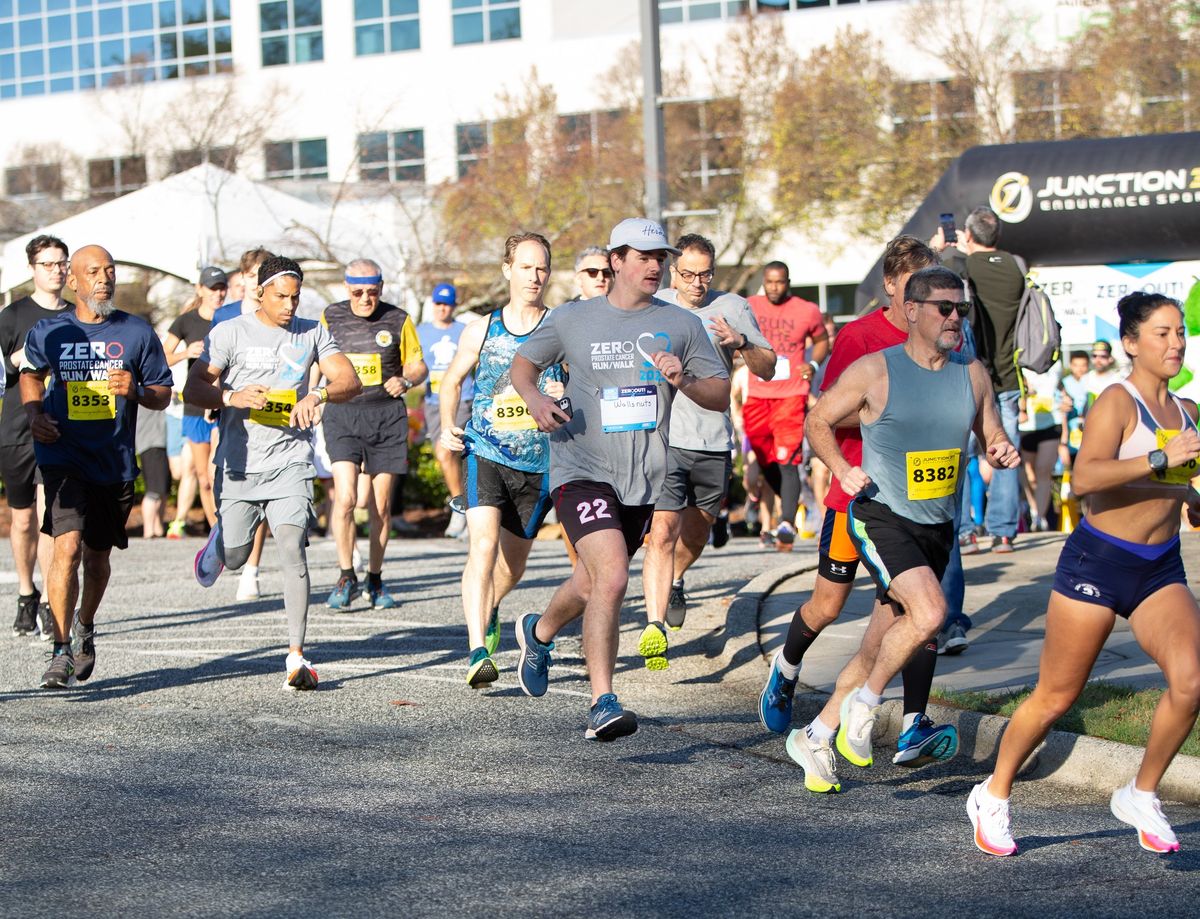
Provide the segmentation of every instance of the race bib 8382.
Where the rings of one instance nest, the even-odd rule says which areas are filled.
[[[960,450],[956,449],[932,451],[914,451],[906,454],[906,472],[908,499],[912,501],[925,500],[947,497],[955,493],[960,463]]]

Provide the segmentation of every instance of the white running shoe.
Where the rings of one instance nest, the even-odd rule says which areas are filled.
[[[859,687],[854,687],[844,699],[840,708],[840,724],[836,739],[837,750],[850,762],[856,766],[867,767],[873,764],[872,733],[875,719],[880,706],[870,706],[858,699]]]
[[[260,598],[260,592],[257,572],[244,569],[239,577],[238,586],[236,596],[236,601],[246,601],[255,600]]]
[[[1110,809],[1114,816],[1137,829],[1139,841],[1142,848],[1155,853],[1167,853],[1179,851],[1180,846],[1172,828],[1164,816],[1158,796],[1153,794],[1147,801],[1141,794],[1134,795],[1134,784],[1132,779],[1128,784],[1114,791],[1110,803]]]
[[[974,786],[967,801],[966,809],[974,828],[974,842],[981,851],[994,856],[1010,856],[1018,850],[1011,834],[1008,800],[997,799],[990,795],[984,796],[985,782]]]
[[[311,663],[305,659],[302,654],[295,652],[289,652],[285,665],[287,675],[284,688],[292,690],[316,690],[318,683],[318,676]]]
[[[202,549],[196,554],[194,564],[194,572],[197,582],[204,588],[212,587],[225,567],[220,559],[217,549],[220,539],[221,526],[219,520],[211,530],[208,538]]]
[[[828,740],[818,743],[809,738],[805,728],[790,731],[785,747],[788,754],[803,770],[805,778],[805,787],[814,793],[840,792],[840,782],[836,772],[836,762],[832,748]]]

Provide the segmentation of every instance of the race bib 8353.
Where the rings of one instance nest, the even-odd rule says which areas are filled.
[[[108,380],[88,380],[86,381],[66,381],[67,395],[68,419],[75,421],[113,420],[117,412],[115,399],[109,391]]]

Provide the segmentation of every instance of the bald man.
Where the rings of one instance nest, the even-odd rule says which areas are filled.
[[[146,320],[115,309],[116,272],[111,254],[94,244],[78,250],[72,259],[66,285],[76,294],[76,308],[38,322],[27,334],[20,377],[21,399],[30,423],[36,459],[44,480],[46,510],[41,531],[53,538],[53,558],[48,579],[48,596],[54,621],[54,652],[40,685],[45,689],[61,689],[90,677],[95,666],[94,619],[109,579],[111,548],[127,548],[125,525],[134,501],[134,482],[138,474],[134,439],[139,405],[155,411],[165,409],[170,401],[172,379],[161,342]],[[79,612],[74,634],[80,646],[73,656],[70,642],[72,619],[78,601]],[[83,564],[82,592],[77,573]]]

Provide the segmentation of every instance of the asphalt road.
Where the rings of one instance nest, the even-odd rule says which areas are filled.
[[[539,608],[568,569],[558,543],[537,543],[527,582],[505,605],[501,680],[492,691],[474,692],[464,684],[466,646],[459,599],[460,544],[444,540],[394,542],[385,574],[404,602],[399,610],[338,614],[314,602],[307,649],[323,681],[315,694],[282,691],[285,628],[272,548],[265,558],[262,601],[236,604],[233,577],[204,592],[191,579],[192,542],[136,544],[115,559],[113,580],[99,618],[97,671],[88,685],[58,695],[33,689],[45,667],[45,644],[0,636],[0,915],[465,915],[840,915],[1107,916],[1191,914],[1200,885],[1200,809],[1168,806],[1184,852],[1164,859],[1139,850],[1134,833],[1107,813],[1107,787],[1087,796],[1040,782],[1019,786],[1013,805],[1020,856],[994,860],[976,851],[962,805],[987,768],[962,759],[911,773],[886,765],[859,771],[844,763],[841,796],[811,796],[777,738],[762,731],[754,714],[763,665],[730,666],[719,656],[725,607],[736,589],[781,560],[745,540],[706,555],[688,580],[693,605],[664,674],[646,673],[634,651],[642,617],[640,581],[635,575],[625,611],[617,692],[642,718],[637,735],[605,746],[582,738],[589,696],[577,637],[560,639],[547,697],[527,699],[516,686],[512,622],[520,610]],[[315,597],[322,601],[335,575],[331,545],[321,540],[311,547]],[[804,701],[796,717],[812,716],[816,701]]]

